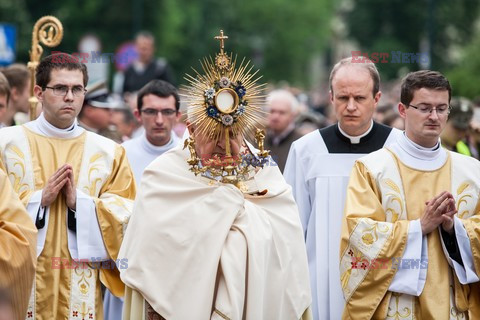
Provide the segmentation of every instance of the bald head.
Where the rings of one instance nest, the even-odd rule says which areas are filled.
[[[373,87],[372,94],[375,98],[380,89],[380,76],[376,67],[374,63],[369,60],[362,60],[362,62],[353,62],[352,56],[348,58],[345,58],[339,61],[332,69],[329,79],[329,88],[333,95],[333,82],[339,70],[343,68],[360,68],[368,72],[373,82]]]

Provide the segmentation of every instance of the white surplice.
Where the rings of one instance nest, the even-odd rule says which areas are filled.
[[[314,319],[340,319],[345,303],[340,282],[339,259],[341,228],[346,192],[350,174],[355,161],[366,153],[330,153],[319,131],[317,130],[296,141],[292,144],[285,169],[284,176],[287,182],[292,186],[292,190],[299,209],[306,243],[312,292],[312,309]],[[385,142],[385,146],[393,144],[401,131],[393,129]],[[360,138],[369,133],[368,131],[360,137],[351,137],[347,135],[340,129],[341,134],[348,138],[352,144],[362,144]]]

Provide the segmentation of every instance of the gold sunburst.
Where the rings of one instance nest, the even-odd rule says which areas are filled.
[[[187,93],[182,96],[188,104],[188,117],[191,124],[203,135],[216,142],[226,127],[231,129],[234,136],[241,134],[246,138],[254,139],[256,128],[261,127],[266,114],[262,109],[265,99],[264,91],[266,84],[258,84],[261,76],[257,76],[258,70],[253,71],[253,65],[244,59],[237,65],[237,56],[227,55],[223,50],[223,40],[227,38],[223,36],[223,31],[221,31],[221,37],[215,37],[221,41],[220,51],[214,59],[210,56],[200,61],[202,73],[193,68],[194,75],[187,74],[185,78],[189,84],[184,88]],[[216,96],[226,87],[221,87],[219,83],[222,79],[229,82],[227,89],[237,95],[234,100],[240,104],[234,108],[227,108],[227,113],[216,105]],[[210,100],[206,98],[205,91],[213,89],[214,93]],[[229,125],[221,121],[225,117],[232,117],[233,121]],[[216,117],[209,115],[209,107],[213,110]],[[238,94],[241,89],[245,91],[244,95]]]
[[[213,58],[209,56],[200,61],[202,73],[193,68],[194,74],[185,77],[189,84],[183,88],[186,94],[182,95],[188,104],[187,115],[189,125],[194,126],[196,134],[206,137],[216,145],[220,138],[225,139],[225,159],[202,159],[202,166],[195,150],[195,142],[193,137],[185,141],[184,149],[188,146],[191,156],[186,162],[191,166],[190,170],[196,174],[209,172],[212,177],[220,179],[221,182],[234,184],[242,190],[242,180],[247,179],[249,170],[255,167],[261,167],[268,162],[268,151],[263,149],[265,133],[261,128],[266,114],[262,109],[265,99],[263,92],[266,85],[258,83],[261,77],[257,75],[258,71],[253,71],[253,65],[244,58],[238,65],[236,55],[224,53],[224,40],[229,38],[220,29],[220,35],[215,37],[220,43],[220,52]],[[231,154],[230,141],[230,135],[237,138],[240,134],[243,138],[256,140],[260,150],[255,157],[255,162],[252,157],[248,162],[240,156]]]

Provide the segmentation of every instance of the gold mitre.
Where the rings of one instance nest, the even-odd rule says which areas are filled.
[[[186,76],[189,85],[184,88],[186,93],[184,97],[188,104],[187,115],[190,124],[194,126],[196,131],[202,135],[217,143],[222,135],[225,140],[227,161],[220,159],[222,169],[218,169],[218,165],[208,165],[199,166],[199,159],[194,152],[194,138],[185,141],[185,147],[189,146],[192,157],[186,161],[192,166],[191,170],[198,174],[207,170],[214,176],[222,176],[222,182],[237,184],[242,180],[241,176],[247,171],[248,166],[263,166],[268,156],[268,151],[263,150],[263,140],[266,134],[262,128],[265,114],[262,109],[265,99],[263,92],[266,84],[257,84],[260,77],[256,77],[259,70],[252,72],[253,65],[243,59],[237,67],[237,57],[224,51],[224,40],[229,39],[220,29],[220,35],[215,37],[220,43],[220,51],[213,60],[211,56],[200,61],[203,71],[203,75],[192,68],[195,74]],[[259,150],[255,157],[256,161],[253,165],[251,161],[245,164],[245,157],[235,159],[231,157],[230,142],[230,134],[236,137],[240,134],[245,138],[256,139]]]
[[[215,37],[220,43],[220,52],[216,54],[215,59],[205,57],[201,63],[203,74],[199,74],[194,68],[195,76],[187,75],[185,79],[189,82],[189,86],[185,88],[187,93],[186,98],[188,105],[188,116],[189,120],[201,134],[207,136],[216,142],[225,129],[231,130],[235,137],[240,133],[245,137],[253,138],[257,128],[263,127],[262,122],[264,115],[262,107],[265,97],[261,94],[266,84],[256,84],[261,77],[254,78],[259,70],[252,73],[253,66],[244,60],[236,67],[237,58],[227,54],[224,50],[224,40],[228,39],[221,30],[220,35]]]

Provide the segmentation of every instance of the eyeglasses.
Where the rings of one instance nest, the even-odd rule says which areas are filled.
[[[422,104],[417,106],[412,105],[408,105],[408,106],[416,109],[422,113],[425,114],[430,114],[435,110],[437,114],[442,115],[447,115],[450,113],[451,107],[447,105],[441,105],[434,107]]]
[[[46,86],[45,89],[49,89],[53,90],[53,94],[57,96],[66,96],[71,89],[72,94],[77,97],[82,96],[85,94],[87,90],[84,87],[80,86],[74,86],[70,88],[69,86],[62,85],[58,85],[53,87]]]
[[[159,112],[160,113],[165,117],[169,117],[172,116],[177,113],[177,111],[172,109],[165,109],[161,110],[146,108],[148,109],[141,110],[141,114],[142,112],[145,116],[152,117],[157,117]]]

